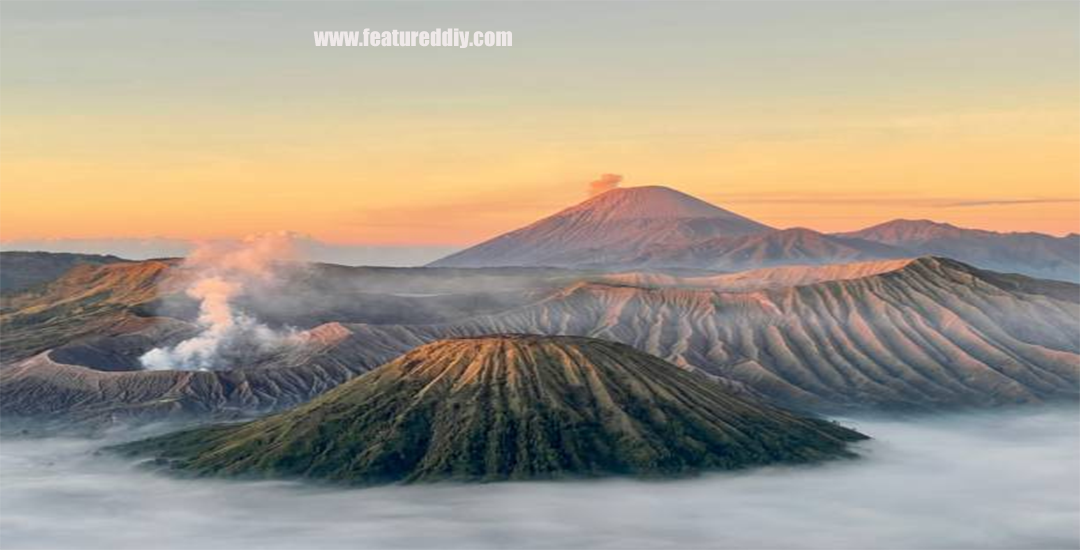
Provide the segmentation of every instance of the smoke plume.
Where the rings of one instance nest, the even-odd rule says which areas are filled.
[[[590,182],[589,187],[589,195],[590,197],[598,195],[613,189],[617,188],[623,179],[622,175],[606,173],[601,175],[597,180]]]
[[[139,359],[145,368],[153,370],[204,370],[229,367],[254,353],[264,352],[281,345],[287,335],[274,330],[236,308],[235,301],[255,287],[273,282],[278,262],[298,259],[295,236],[287,231],[250,236],[240,241],[217,241],[200,244],[185,260],[183,268],[191,272],[191,280],[185,291],[188,296],[199,301],[198,325],[201,329],[200,333],[171,347],[154,348]]]

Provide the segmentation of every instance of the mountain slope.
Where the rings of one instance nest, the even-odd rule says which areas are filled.
[[[650,289],[600,284],[578,284],[537,303],[494,315],[480,316],[449,324],[397,326],[347,325],[355,340],[389,355],[440,338],[502,332],[579,335],[619,341],[687,368],[702,370],[785,405],[816,410],[835,410],[847,407],[929,408],[965,405],[978,406],[1077,398],[1080,390],[1080,286],[988,272],[941,258],[923,258],[866,277],[820,282],[808,285],[741,292],[672,288]]]
[[[680,288],[707,289],[722,291],[745,291],[805,285],[828,281],[857,279],[901,269],[910,263],[911,259],[896,259],[820,265],[798,265],[767,268],[705,276],[678,276],[652,272],[631,272],[606,274],[593,278],[597,282],[617,285],[647,288],[669,287]]]
[[[71,362],[109,371],[184,327],[157,317],[139,331],[80,340],[46,352],[50,363],[69,363],[58,367],[29,362],[0,370],[0,413],[8,424],[12,418],[101,418],[106,413],[135,418],[178,391],[199,413],[212,416],[247,410],[270,410],[315,394],[302,384],[314,384],[323,389],[427,343],[444,338],[500,333],[519,333],[580,335],[621,342],[685,368],[713,375],[730,388],[765,397],[780,404],[817,411],[835,411],[850,408],[924,408],[995,405],[1063,399],[1076,400],[1080,391],[1080,286],[984,271],[940,258],[801,268],[786,267],[757,271],[750,280],[737,273],[705,285],[647,288],[608,281],[575,283],[534,302],[495,313],[459,317],[434,323],[402,324],[333,323],[308,331],[316,343],[253,359],[250,370],[203,373],[98,373]],[[244,383],[248,378],[266,376],[297,381],[280,384]],[[143,379],[171,381],[166,394],[143,384]]]
[[[137,332],[148,328],[156,322],[140,305],[148,303],[167,293],[177,291],[173,269],[175,262],[145,261],[101,265],[79,264],[51,284],[0,297],[0,364],[21,360],[56,346],[86,338]]]
[[[608,475],[680,475],[710,469],[729,469],[777,463],[796,463],[851,455],[845,445],[865,436],[825,421],[805,418],[731,394],[718,384],[620,344],[580,338],[523,336],[493,336],[439,342],[421,347],[294,410],[248,424],[203,428],[121,446],[122,451],[168,459],[175,469],[196,474],[266,477],[303,477],[361,484],[450,480],[485,481]]]
[[[6,429],[18,429],[23,427],[68,430],[96,429],[122,422],[142,423],[163,420],[197,420],[238,418],[275,411],[304,402],[377,365],[363,361],[366,351],[357,348],[358,343],[347,339],[350,332],[331,324],[298,335],[295,345],[280,355],[262,358],[249,368],[219,371],[151,371],[135,370],[118,372],[64,363],[62,359],[73,359],[71,352],[51,351],[0,369],[0,409]]]
[[[0,255],[0,293],[10,293],[19,291],[54,280],[75,266],[84,264],[99,265],[128,261],[111,255],[11,251],[2,251]]]
[[[769,230],[767,226],[709,204],[670,188],[658,186],[614,189],[529,225],[434,262],[429,265],[443,267],[531,266],[554,266],[583,267],[619,264],[638,256],[649,247],[679,248],[713,237],[746,235]]]
[[[992,270],[1023,273],[1032,276],[1072,281],[1080,281],[1080,235],[1074,234],[1058,237],[1037,233],[1005,233],[963,228],[927,220],[901,220],[888,222],[853,232],[837,234],[842,237],[866,240],[904,249],[915,255],[933,255],[946,256]]]
[[[561,287],[591,275],[585,272],[536,268],[451,269],[350,267],[322,264],[296,264],[278,268],[273,284],[253,287],[235,301],[237,308],[270,325],[307,329],[329,322],[402,323],[440,322],[476,314],[494,312],[530,302]],[[95,347],[99,339],[125,337],[128,345],[144,339],[142,353],[166,341],[136,336],[146,332],[168,340],[179,336],[184,322],[193,332],[199,304],[184,293],[191,276],[179,260],[149,260],[102,265],[78,265],[49,284],[0,296],[0,364],[13,363],[51,349],[69,346]],[[178,330],[163,335],[161,325],[166,324]],[[126,370],[113,365],[103,370]]]
[[[736,271],[787,265],[819,265],[831,263],[906,257],[909,253],[887,245],[858,239],[831,236],[803,228],[794,228],[733,237],[727,236],[708,239],[680,248],[656,247],[647,250],[641,256],[631,259],[627,264],[637,266],[680,267],[715,270]]]

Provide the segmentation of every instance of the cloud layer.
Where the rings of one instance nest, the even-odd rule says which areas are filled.
[[[769,469],[674,482],[601,482],[422,486],[348,490],[328,489],[283,482],[232,482],[176,479],[157,475],[89,451],[102,443],[70,440],[5,440],[0,452],[2,527],[4,548],[404,548],[552,548],[699,547],[722,548],[1073,548],[1080,544],[1080,422],[1075,409],[1028,409],[1001,412],[892,420],[847,419],[843,421],[877,438],[862,449],[867,458],[814,467]]]
[[[350,265],[419,266],[457,251],[461,247],[436,245],[353,245],[328,243],[309,237],[297,236],[296,245],[304,258],[312,261]],[[0,242],[0,250],[15,250],[104,254],[109,254],[132,260],[185,256],[198,247],[197,242],[180,239],[156,238],[137,239],[131,238],[112,238],[90,239],[71,238],[67,239],[37,239]]]

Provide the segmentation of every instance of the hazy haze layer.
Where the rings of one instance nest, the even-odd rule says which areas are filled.
[[[599,483],[495,484],[474,486],[392,487],[366,490],[330,490],[288,483],[249,483],[173,479],[134,469],[129,464],[89,453],[98,444],[82,440],[4,440],[0,452],[1,543],[6,550],[33,548],[324,548],[650,547],[787,548],[1076,548],[1079,543],[1080,425],[1076,409],[1029,409],[1016,411],[894,420],[844,419],[845,423],[877,438],[861,447],[867,458],[811,468],[757,470],[752,473],[710,476],[686,481],[645,483],[621,481]]]

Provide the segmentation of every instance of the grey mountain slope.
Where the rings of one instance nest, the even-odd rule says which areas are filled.
[[[681,248],[655,247],[649,249],[639,256],[626,259],[622,264],[637,267],[680,267],[727,271],[739,271],[789,265],[821,265],[842,262],[849,262],[910,257],[909,252],[888,245],[853,238],[830,236],[806,228],[793,228],[739,236],[725,236],[703,240]]]
[[[900,219],[836,236],[875,242],[905,250],[914,255],[933,255],[944,256],[992,270],[1023,273],[1031,276],[1078,282],[1080,278],[1080,235],[1075,234],[1059,237],[1033,232],[1018,232],[1004,233],[959,227],[927,220],[904,220]]]
[[[825,410],[854,406],[915,408],[966,405],[995,405],[1077,397],[1080,372],[1080,291],[1077,286],[981,271],[948,259],[926,258],[913,261],[900,269],[863,278],[749,292],[723,292],[687,289],[645,289],[597,284],[581,284],[534,305],[491,316],[476,317],[452,325],[398,326],[349,325],[358,339],[391,353],[442,337],[498,332],[583,335],[623,342],[682,366],[717,375],[788,406]]]
[[[606,283],[577,283],[534,303],[498,313],[433,324],[402,325],[332,324],[316,329],[318,345],[258,361],[253,371],[288,368],[287,374],[249,373],[242,377],[300,377],[332,370],[333,376],[319,376],[324,387],[388,361],[416,347],[438,339],[498,333],[520,333],[580,335],[621,342],[681,366],[715,376],[727,386],[792,407],[831,412],[850,408],[924,408],[997,405],[1077,398],[1080,379],[1080,286],[983,271],[951,260],[924,258],[873,269],[855,265],[853,279],[830,270],[833,279],[804,285],[733,291],[696,288],[643,288]],[[239,384],[231,373],[111,373],[59,372],[28,363],[0,371],[0,410],[6,417],[100,417],[102,413],[136,415],[148,404],[164,399],[161,391],[144,389],[143,376],[169,378],[168,395],[184,395],[208,414],[301,401],[313,394],[299,385],[314,383],[311,379],[299,378],[297,384]],[[125,399],[117,403],[92,392],[107,380],[119,380]],[[68,393],[75,377],[87,392],[74,397]],[[192,384],[205,379],[214,383]]]
[[[106,371],[57,361],[58,352],[45,352],[19,363],[0,368],[0,415],[4,416],[4,431],[28,426],[62,430],[103,428],[115,423],[169,421],[199,421],[245,417],[278,410],[304,402],[377,365],[364,360],[371,352],[356,347],[360,343],[345,338],[352,333],[330,323],[302,335],[303,341],[286,353],[263,359],[269,363],[250,368],[218,371]]]

